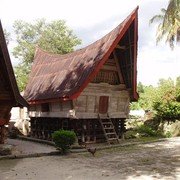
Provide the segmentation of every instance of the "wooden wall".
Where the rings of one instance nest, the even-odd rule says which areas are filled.
[[[67,101],[65,102],[55,102],[47,103],[48,107],[49,105],[49,110],[47,111],[43,111],[42,108],[42,104],[32,105],[29,107],[29,116],[32,117],[54,117],[65,118],[69,117],[69,110],[72,110],[73,108],[72,103],[73,105],[72,101]]]
[[[108,96],[109,98],[108,113],[111,118],[127,118],[129,111],[129,96],[128,91],[124,90],[124,85],[111,85],[103,83],[98,84],[92,83],[91,82],[88,86],[81,94],[76,100],[72,101],[61,102],[57,102],[49,103],[49,111],[47,112],[43,112],[42,109],[42,105],[40,104],[33,106],[30,107],[29,111],[29,115],[32,117],[53,117],[66,118],[70,116],[69,111],[71,110],[75,110],[76,116],[77,118],[82,119],[94,119],[98,117],[99,109],[99,100],[101,96]]]
[[[105,96],[108,100],[107,105],[108,103],[107,111],[108,115],[112,118],[127,118],[129,113],[129,103],[130,99],[128,91],[123,83],[122,75],[120,71],[119,64],[115,59],[112,53],[109,60],[104,64],[102,68],[89,85],[86,87],[78,98],[72,101],[60,102],[48,103],[48,109],[46,106],[47,111],[44,111],[41,104],[30,107],[29,113],[30,117],[54,117],[65,118],[70,117],[70,110],[72,114],[74,111],[74,117],[80,119],[97,119],[100,109],[99,104],[101,96]]]
[[[74,102],[74,108],[76,112],[77,117],[82,118],[97,118],[97,116],[99,112],[99,101],[101,96],[104,96],[109,97],[108,109],[107,114],[112,118],[127,118],[129,111],[129,96],[128,91],[124,90],[124,85],[111,85],[103,83],[98,84],[90,83],[88,86],[82,93]]]

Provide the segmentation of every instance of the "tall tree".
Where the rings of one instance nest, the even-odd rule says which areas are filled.
[[[138,93],[144,93],[144,90],[145,86],[140,82],[138,82],[138,87],[137,85]]]
[[[75,35],[74,35],[72,29],[68,28],[65,22],[66,21],[60,20],[54,21],[47,23],[45,19],[39,19],[41,20],[36,20],[35,23],[28,23],[24,21],[21,20],[15,21],[14,26],[14,31],[16,35],[16,39],[17,45],[14,49],[13,51],[13,55],[21,61],[17,67],[15,67],[15,72],[20,90],[21,91],[23,90],[26,84],[27,80],[28,73],[30,69],[33,59],[36,46],[38,46],[44,50],[50,52],[59,54],[63,54],[68,53],[73,51],[75,46],[80,44],[81,40]]]
[[[10,32],[9,32],[5,29],[3,29],[4,35],[6,40],[7,46],[9,43],[12,39],[11,40],[11,36]]]
[[[168,3],[167,9],[161,9],[161,14],[157,15],[154,16],[150,21],[150,23],[156,22],[160,22],[159,23],[157,30],[157,39],[156,37],[157,43],[163,39],[165,38],[166,40],[169,44],[172,49],[174,48],[174,45],[175,43],[180,41],[180,0],[169,0],[169,5]]]
[[[176,85],[179,89],[180,87],[180,77],[179,75],[176,79]]]
[[[176,90],[177,100],[180,104],[180,77],[179,75],[176,79]]]

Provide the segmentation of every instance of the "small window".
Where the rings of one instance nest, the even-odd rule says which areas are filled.
[[[44,112],[49,112],[50,111],[49,104],[47,103],[43,103],[45,104],[41,104],[41,111]]]

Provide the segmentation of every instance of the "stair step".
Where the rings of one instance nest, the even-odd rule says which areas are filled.
[[[109,120],[111,118],[104,117],[99,118],[102,120]]]
[[[106,115],[99,115],[99,118],[103,120],[104,119],[111,119]]]
[[[102,122],[109,122],[111,120],[109,119],[101,119]]]
[[[108,138],[109,141],[113,141],[117,140],[118,142],[118,139],[116,138]]]
[[[109,144],[117,142],[119,143],[118,137],[114,128],[113,122],[112,122],[111,118],[110,118],[106,115],[99,114],[99,120],[101,124],[103,131],[104,131],[104,135],[106,139]]]
[[[117,135],[113,132],[111,133],[106,133],[106,135]]]
[[[112,127],[104,127],[105,130],[114,130],[114,128]]]
[[[102,122],[103,125],[109,124],[108,125],[110,124],[111,125],[113,124],[110,122]]]

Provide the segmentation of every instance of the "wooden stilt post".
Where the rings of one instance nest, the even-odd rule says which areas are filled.
[[[92,122],[93,136],[93,140],[95,144],[96,141],[96,124],[95,126],[96,121],[94,119]]]
[[[86,121],[87,126],[86,124],[87,130],[86,128],[87,134],[87,142],[90,142],[90,135],[91,137],[90,130],[90,120],[89,119],[87,120]]]
[[[85,127],[84,120],[82,120],[82,136],[81,140],[82,138],[82,143],[86,142],[85,141]]]
[[[4,144],[5,140],[5,126],[3,125],[1,126],[0,127],[0,144]]]
[[[125,119],[121,119],[121,139],[124,139],[124,134],[126,129],[125,128]]]
[[[11,109],[12,108],[8,108],[6,114],[5,113],[4,118],[3,116],[0,120],[0,144],[4,144],[5,140],[5,124],[6,126],[9,122],[11,115],[10,111]]]

